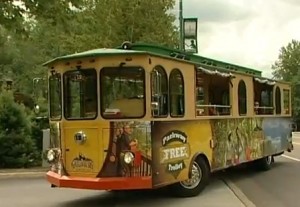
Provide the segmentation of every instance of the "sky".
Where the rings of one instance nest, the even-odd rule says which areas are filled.
[[[300,0],[183,0],[183,14],[184,18],[194,17],[198,17],[198,54],[207,57],[252,68],[263,71],[263,76],[272,78],[272,72],[271,67],[278,58],[281,47],[285,46],[294,39],[300,41]],[[178,1],[173,13],[178,16],[178,4],[179,0],[175,0]]]

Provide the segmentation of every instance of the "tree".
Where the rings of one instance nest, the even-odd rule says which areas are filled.
[[[1,35],[4,42],[6,42],[4,46],[0,45],[0,49],[4,54],[1,59],[6,58],[9,62],[1,61],[0,73],[7,74],[11,74],[14,78],[14,86],[19,86],[28,93],[33,93],[32,77],[46,77],[46,70],[40,65],[44,62],[55,57],[91,49],[103,47],[115,47],[120,45],[125,41],[154,43],[174,47],[178,41],[178,34],[174,24],[175,16],[167,12],[174,7],[175,0],[125,0],[121,1],[117,0],[58,0],[54,1],[34,0],[4,0],[0,5],[0,11],[3,11],[0,17],[2,28],[6,29],[6,33]],[[18,22],[12,25],[11,21]],[[6,41],[9,36],[10,42]],[[19,32],[16,31],[22,28]]]
[[[0,3],[0,26],[1,26],[12,31],[13,29],[15,33],[16,32],[21,32],[23,31],[23,27],[22,25],[24,18],[23,13],[24,15],[25,10],[17,5],[16,4],[17,1],[11,0],[2,0]]]
[[[273,74],[276,79],[280,79],[286,81],[292,81],[293,77],[295,77],[297,74],[300,68],[300,42],[296,40],[292,40],[286,47],[282,47],[280,50],[280,55],[279,53],[278,59],[272,67],[273,71]]]
[[[33,78],[46,78],[47,71],[41,64],[48,60],[59,56],[96,48],[120,46],[124,41],[153,43],[166,46],[175,47],[179,36],[176,28],[174,24],[175,16],[167,12],[175,6],[175,0],[77,0],[57,0],[53,1],[37,0],[2,0],[0,3],[0,79],[9,78],[13,80],[13,91],[22,94],[38,94],[34,89]],[[15,143],[21,142],[21,135],[26,137],[31,133],[26,133],[21,130],[8,134],[4,131],[0,131],[0,139],[5,139],[7,149],[11,149]],[[35,102],[46,106],[45,100],[40,97],[36,97]],[[1,160],[4,152],[9,153],[12,151],[3,150],[0,145],[0,158]],[[33,149],[31,144],[31,140],[26,138],[24,142]],[[39,85],[38,89],[47,88],[46,86]],[[28,151],[22,148],[26,156]],[[16,105],[13,105],[14,110],[18,110]],[[13,125],[8,125],[8,129],[13,128]],[[42,93],[46,94],[45,89]],[[43,84],[48,83],[45,80]],[[8,138],[10,136],[16,139]]]
[[[287,46],[281,48],[279,54],[278,59],[274,64],[272,67],[273,71],[273,75],[275,79],[286,81],[291,83],[292,85],[292,106],[293,116],[295,121],[298,122],[300,121],[300,89],[299,91],[300,85],[300,42],[296,40],[292,40]]]
[[[120,38],[119,42],[127,40],[133,42],[143,42],[154,43],[167,46],[173,47],[177,44],[177,40],[178,34],[175,25],[173,24],[175,20],[175,16],[167,12],[171,9],[175,6],[175,0],[150,0],[152,1],[144,0],[126,0],[119,2],[120,12],[118,12],[116,17],[118,21],[119,25],[117,28],[117,33]]]

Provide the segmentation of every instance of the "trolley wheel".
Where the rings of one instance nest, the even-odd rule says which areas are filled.
[[[171,193],[176,196],[179,197],[191,197],[199,195],[203,189],[207,186],[209,180],[210,174],[209,166],[203,158],[196,159],[193,163],[191,174],[191,178],[187,180],[176,183],[170,186]]]
[[[255,161],[254,162],[255,166],[258,170],[265,171],[270,170],[272,166],[273,162],[274,164],[274,160],[273,156],[269,155],[271,156],[267,156],[263,158],[259,159]]]

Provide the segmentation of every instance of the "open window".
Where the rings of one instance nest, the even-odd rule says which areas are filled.
[[[170,106],[170,115],[173,117],[180,117],[184,116],[184,82],[182,73],[177,69],[175,69],[171,71],[169,80],[169,84]]]
[[[231,114],[230,93],[231,82],[231,78],[233,78],[232,74],[215,71],[208,70],[200,67],[196,69],[196,116],[205,116],[209,115],[214,116],[229,115]]]
[[[274,113],[273,98],[273,88],[275,83],[276,82],[265,79],[255,78],[253,79],[254,91],[254,106],[255,114],[260,115],[271,115]]]
[[[160,66],[157,66],[152,70],[151,75],[151,98],[152,116],[155,117],[166,117],[168,114],[168,80],[167,75],[164,69]]]

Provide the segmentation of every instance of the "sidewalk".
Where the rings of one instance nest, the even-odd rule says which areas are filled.
[[[203,192],[198,196],[181,200],[180,202],[176,201],[176,207],[182,207],[191,206],[212,207],[256,207],[230,180],[222,180],[219,178],[213,178],[211,182]],[[0,186],[1,184],[1,179],[10,178],[12,177],[17,178],[40,177],[44,177],[49,168],[37,167],[38,168],[20,169],[0,169]]]

